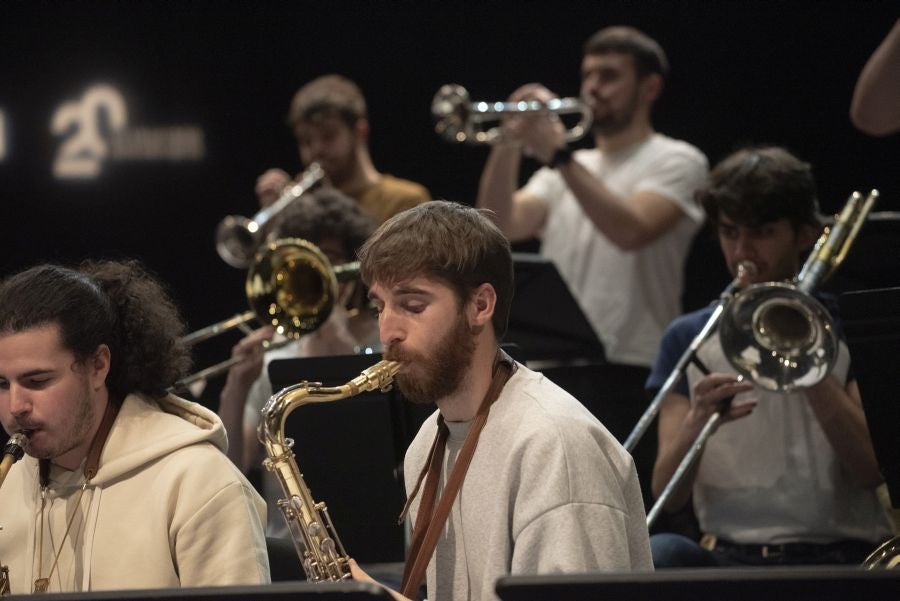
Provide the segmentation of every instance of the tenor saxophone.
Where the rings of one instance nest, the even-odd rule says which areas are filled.
[[[323,502],[316,503],[300,472],[292,448],[295,441],[284,437],[284,425],[289,413],[302,405],[335,401],[373,390],[388,391],[400,366],[398,362],[384,360],[365,370],[357,377],[342,386],[324,387],[318,383],[303,382],[286,388],[271,397],[263,408],[258,433],[259,440],[265,448],[267,456],[263,463],[266,469],[274,473],[280,482],[285,498],[276,501],[289,527],[295,547],[308,580],[312,582],[338,581],[350,578],[349,559]]]

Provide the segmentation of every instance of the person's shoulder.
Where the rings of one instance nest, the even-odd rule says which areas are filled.
[[[617,504],[617,495],[588,480],[607,483],[624,479],[633,468],[633,459],[601,422],[578,400],[542,374],[520,368],[515,390],[516,397],[509,409],[518,413],[515,430],[505,431],[504,435],[512,468],[526,474],[536,470],[544,475],[549,469],[553,475],[547,477],[547,482],[553,481],[559,490],[572,491],[593,491],[584,498],[605,499],[612,504]]]
[[[681,315],[673,320],[667,327],[662,337],[658,361],[665,357],[670,359],[685,349],[708,321],[714,309],[713,304],[695,311]]]
[[[430,200],[430,194],[427,188],[421,184],[410,180],[401,178],[388,174],[382,174],[382,185],[384,189],[389,191],[392,197],[415,199],[418,203]]]
[[[535,439],[546,439],[554,446],[565,447],[578,446],[587,443],[594,447],[598,441],[613,443],[614,438],[597,418],[577,399],[557,384],[542,374],[520,366],[511,382],[515,411],[521,415],[520,432],[526,444]]]
[[[677,339],[686,338],[690,340],[701,330],[703,326],[708,320],[714,310],[714,304],[679,316],[670,323],[665,332],[664,337],[673,337]]]
[[[705,166],[709,164],[706,156],[699,148],[688,142],[683,140],[673,138],[657,132],[651,138],[648,147],[655,155],[660,155],[668,157],[676,157],[686,160],[699,163]]]

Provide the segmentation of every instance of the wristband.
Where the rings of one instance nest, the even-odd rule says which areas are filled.
[[[562,165],[567,165],[572,161],[573,151],[568,146],[564,146],[557,149],[553,155],[547,166],[551,168],[557,168]]]

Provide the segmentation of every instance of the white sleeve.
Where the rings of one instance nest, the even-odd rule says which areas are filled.
[[[704,220],[704,211],[694,198],[695,191],[704,183],[708,172],[708,164],[704,155],[691,147],[685,147],[668,151],[657,158],[648,170],[646,175],[636,187],[635,192],[652,192],[672,200],[692,220],[699,223]]]

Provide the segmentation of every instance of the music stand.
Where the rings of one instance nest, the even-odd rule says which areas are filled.
[[[721,569],[717,568],[662,570],[655,572],[533,576],[509,576],[498,579],[496,591],[502,601],[563,601],[589,599],[609,599],[619,601],[657,600],[686,601],[725,599],[732,601],[843,601],[847,599],[900,599],[900,573],[896,570],[863,570],[857,567],[830,566],[805,568],[769,567],[762,569]]]
[[[843,293],[839,298],[839,303],[843,326],[873,445],[881,472],[885,479],[894,507],[900,507],[900,391],[900,372],[895,364],[900,353],[900,287]]]
[[[514,267],[514,294],[511,307],[508,331],[503,341],[519,344],[530,365],[535,361],[585,359],[595,362],[601,362],[605,359],[603,347],[593,328],[562,278],[552,261],[534,253],[513,253]]]
[[[391,598],[387,591],[373,583],[349,582],[319,583],[296,582],[261,585],[249,585],[183,588],[65,593],[51,593],[31,595],[29,599],[60,601],[241,601],[300,601],[307,599],[318,601],[368,601]]]
[[[334,402],[302,406],[293,411],[286,420],[285,436],[295,440],[294,450],[298,466],[315,500],[326,504],[337,531],[348,553],[361,563],[389,563],[404,561],[404,529],[396,523],[405,499],[402,480],[397,476],[410,436],[406,431],[405,403],[393,392],[386,394],[374,391]],[[274,360],[269,364],[268,373],[275,392],[305,380],[329,386],[343,385],[380,360],[382,356],[373,354]]]

